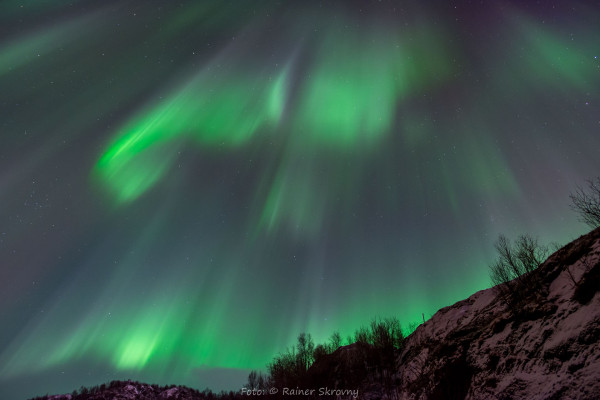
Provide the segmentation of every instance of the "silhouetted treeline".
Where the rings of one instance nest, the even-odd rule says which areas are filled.
[[[376,318],[367,326],[361,326],[348,338],[345,346],[339,332],[334,332],[326,343],[315,344],[311,335],[303,332],[298,336],[296,345],[277,355],[267,366],[268,375],[252,371],[245,387],[267,396],[270,390],[276,389],[278,393],[285,394],[283,390],[297,389],[306,390],[315,389],[315,395],[320,388],[327,387],[333,389],[341,388],[346,390],[357,388],[366,383],[375,383],[384,388],[393,386],[393,375],[396,368],[396,360],[403,345],[404,337],[398,318]]]

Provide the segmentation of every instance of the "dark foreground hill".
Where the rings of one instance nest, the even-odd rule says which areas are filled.
[[[400,399],[545,399],[596,399],[600,398],[600,254],[600,227],[557,251],[534,272],[538,287],[510,306],[494,288],[478,292],[467,299],[440,310],[406,340],[405,347],[399,359],[397,377],[399,385],[397,392]]]
[[[420,400],[483,399],[600,399],[600,237],[599,228],[565,246],[547,259],[530,277],[535,284],[528,291],[515,293],[509,299],[495,288],[479,291],[463,301],[442,309],[407,337],[391,368],[378,368],[378,359],[373,357],[368,344],[358,343],[342,347],[316,361],[308,371],[310,387],[316,389],[313,396],[302,395],[295,398],[322,398],[319,389],[325,387],[345,394],[333,398]],[[195,391],[184,387],[162,387],[129,382],[123,382],[93,393],[44,397],[44,399],[76,400],[101,399],[197,399],[214,398],[212,393]],[[251,396],[250,398],[294,398],[280,394],[275,395]],[[249,398],[240,394],[229,393],[222,398]]]

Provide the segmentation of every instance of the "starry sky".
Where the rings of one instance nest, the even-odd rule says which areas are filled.
[[[321,343],[336,329],[345,337],[374,317],[397,316],[405,326],[490,285],[487,266],[494,258],[493,242],[501,232],[510,237],[529,232],[544,242],[565,243],[588,231],[569,208],[569,193],[600,172],[600,5],[593,1],[520,2],[316,1],[51,1],[3,0],[0,9],[0,398],[15,398],[63,392],[116,379],[238,390],[251,369],[259,369],[306,331]]]

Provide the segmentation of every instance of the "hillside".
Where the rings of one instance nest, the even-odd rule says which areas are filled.
[[[600,229],[596,229],[557,251],[535,272],[543,283],[541,288],[533,294],[517,309],[511,309],[497,295],[494,289],[479,291],[467,299],[440,310],[428,321],[407,338],[404,349],[399,358],[396,380],[399,384],[397,391],[400,399],[581,399],[597,399],[600,393],[600,299],[597,292],[600,288]]]

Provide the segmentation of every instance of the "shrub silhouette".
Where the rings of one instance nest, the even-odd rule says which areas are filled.
[[[258,372],[253,370],[250,373],[248,377],[248,381],[245,386],[247,389],[252,390],[256,389],[261,390],[266,390],[269,386],[269,381],[268,377],[263,374],[262,372]]]
[[[588,187],[587,191],[580,187],[578,187],[574,193],[571,193],[570,198],[572,203],[571,208],[579,214],[580,220],[588,225],[592,228],[600,227],[600,177],[598,177],[594,180],[587,180]]]
[[[315,346],[311,334],[302,333],[298,336],[296,346],[277,356],[266,366],[269,372],[271,385],[278,388],[301,386],[306,384],[307,375],[307,371],[314,361],[315,353]],[[318,351],[324,353],[324,345]]]
[[[369,344],[371,340],[370,339],[370,335],[369,331],[366,327],[362,326],[360,326],[355,332],[354,337],[354,341],[357,343],[365,344]]]
[[[498,258],[494,263],[490,265],[490,276],[492,283],[496,287],[500,294],[508,304],[513,305],[526,298],[528,294],[541,290],[543,287],[532,272],[536,269],[544,262],[548,255],[548,247],[539,244],[538,240],[528,235],[523,235],[519,236],[513,245],[504,235],[500,235],[495,245],[498,254]]]
[[[330,342],[329,353],[331,353],[338,349],[342,344],[342,339],[341,335],[339,331],[334,331],[331,336],[330,338]]]
[[[315,347],[313,354],[313,358],[314,362],[317,362],[327,355],[329,354],[328,348],[326,345],[320,344]]]
[[[267,365],[267,367],[273,386],[278,388],[289,387],[294,387],[299,381],[298,365],[295,350],[293,347],[291,350],[289,349],[275,357],[272,362]]]
[[[390,352],[392,352],[401,348],[403,340],[404,339],[399,320],[395,318],[376,319],[371,322],[369,336],[370,342],[375,348]]]
[[[312,364],[314,360],[313,356],[314,348],[314,343],[312,338],[310,334],[302,333],[298,336],[296,348],[297,348],[297,358],[298,370],[300,374],[304,374]]]
[[[404,338],[399,320],[395,318],[375,318],[367,327],[362,326],[355,331],[354,338],[350,337],[348,341],[350,345],[354,340],[355,346],[349,351],[340,349],[342,342],[340,333],[336,330],[331,336],[328,343],[315,345],[310,334],[302,333],[298,336],[296,345],[275,357],[267,366],[269,376],[264,379],[269,385],[280,389],[297,387],[304,388],[316,387],[316,383],[329,385],[344,384],[348,387],[354,387],[368,375],[371,380],[379,380],[387,386],[395,366],[395,361],[403,342]],[[311,366],[316,362],[320,362],[320,370],[332,365],[338,365],[340,355],[344,360],[340,368],[348,370],[336,379],[329,382],[322,382],[318,371],[311,370]],[[255,387],[258,379],[257,373],[253,371],[249,377],[248,387]],[[352,354],[352,360],[344,359],[348,354]]]

